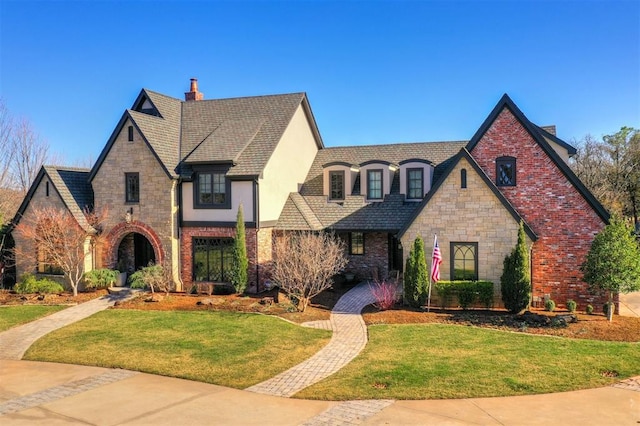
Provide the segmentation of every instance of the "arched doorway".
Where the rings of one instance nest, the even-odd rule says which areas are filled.
[[[156,256],[151,242],[142,234],[136,232],[132,232],[124,235],[117,249],[117,263],[118,269],[122,272],[126,272],[130,274],[152,263],[156,264]]]

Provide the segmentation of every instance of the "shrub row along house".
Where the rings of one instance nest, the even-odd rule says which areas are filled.
[[[530,122],[505,93],[470,141],[414,143],[326,148],[323,143],[305,93],[225,99],[204,100],[194,78],[184,101],[143,89],[131,108],[124,112],[92,170],[43,167],[18,212],[14,222],[22,221],[35,206],[53,205],[70,210],[81,226],[86,226],[81,210],[87,205],[110,209],[104,229],[105,241],[100,247],[93,247],[86,266],[116,268],[130,272],[151,262],[171,263],[177,288],[187,290],[195,283],[228,282],[237,207],[243,205],[250,268],[249,281],[254,291],[260,289],[268,279],[274,238],[287,231],[333,231],[347,242],[348,271],[364,278],[401,270],[415,236],[423,236],[430,254],[433,235],[437,233],[443,258],[442,279],[482,279],[494,282],[497,295],[504,258],[516,244],[519,222],[523,221],[530,246],[534,302],[546,296],[561,302],[572,299],[583,305],[602,301],[588,292],[579,269],[593,239],[608,221],[609,215],[566,164],[576,149],[555,136],[555,126],[540,127]],[[17,258],[18,274],[34,270],[44,275],[57,272],[41,258],[38,265],[28,265]],[[15,235],[16,247],[26,248],[31,243]]]

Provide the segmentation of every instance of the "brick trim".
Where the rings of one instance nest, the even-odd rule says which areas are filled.
[[[137,233],[143,235],[150,243],[153,249],[157,263],[162,263],[165,258],[165,253],[160,238],[154,230],[148,225],[140,221],[132,221],[130,222],[121,222],[112,228],[106,237],[106,248],[103,252],[103,264],[109,268],[115,268],[118,260],[118,248],[124,237],[131,233]]]

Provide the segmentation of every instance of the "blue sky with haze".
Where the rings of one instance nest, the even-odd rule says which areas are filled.
[[[182,99],[189,86],[189,77],[197,77],[206,99],[306,91],[326,146],[422,141],[469,140],[504,92],[508,93],[529,119],[540,125],[557,124],[559,137],[569,141],[591,134],[596,137],[617,131],[623,125],[640,127],[640,1],[413,1],[283,2],[70,1],[4,1],[0,2],[0,94],[12,113],[27,117],[39,133],[69,163],[96,159],[125,109],[130,108],[142,87]]]

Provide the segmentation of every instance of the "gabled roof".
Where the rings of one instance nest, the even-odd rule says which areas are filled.
[[[13,226],[17,225],[29,204],[35,192],[46,175],[61,198],[65,206],[83,229],[88,232],[95,232],[95,230],[87,221],[83,212],[86,207],[93,208],[93,192],[88,178],[90,170],[83,168],[57,167],[55,166],[43,166],[36,177],[15,216],[13,220]]]
[[[176,169],[179,162],[178,153],[180,138],[181,108],[181,101],[143,88],[133,105],[134,109],[125,111],[90,172],[89,179],[91,181],[101,166],[126,122],[130,120],[140,133],[143,139],[169,178],[176,177]],[[157,115],[142,112],[142,106],[147,100],[152,104]]]
[[[530,122],[510,98],[507,94],[504,94],[492,111],[466,146],[467,151],[472,152],[474,148],[491,126],[503,109],[507,108],[540,146],[570,182],[606,224],[608,222],[610,215],[602,205],[580,180],[565,162],[558,155],[545,138],[551,139],[555,142],[563,146],[570,146],[556,137]]]
[[[398,238],[401,238],[414,221],[427,206],[430,201],[439,190],[443,183],[461,160],[466,159],[473,169],[482,179],[487,186],[496,196],[504,207],[517,222],[523,221],[525,231],[532,241],[537,241],[537,236],[535,233],[517,211],[505,197],[477,163],[466,149],[462,148],[449,164],[447,168],[442,175],[434,185],[417,209],[415,209],[412,215],[398,234]]]
[[[296,111],[301,105],[309,122],[319,148],[324,147],[304,92],[289,94],[182,102],[182,124],[180,156],[185,164],[194,164],[215,162],[220,163],[225,162],[235,165],[228,171],[228,176],[260,176]]]

